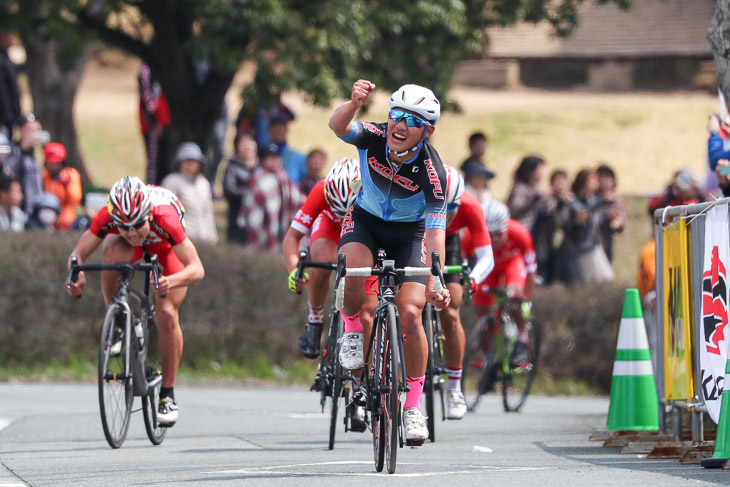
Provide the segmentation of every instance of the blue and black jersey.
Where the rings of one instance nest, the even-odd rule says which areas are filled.
[[[426,141],[412,161],[402,163],[398,169],[388,161],[386,148],[387,134],[387,123],[350,122],[350,132],[342,140],[356,146],[359,152],[362,183],[362,189],[357,198],[356,205],[385,221],[393,221],[412,222],[425,220],[425,229],[446,229],[446,200],[447,178],[439,153]]]

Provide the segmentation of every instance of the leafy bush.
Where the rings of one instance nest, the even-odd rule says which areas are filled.
[[[239,247],[222,244],[217,246],[199,245],[199,252],[206,269],[206,279],[190,288],[181,312],[181,322],[185,339],[183,366],[194,368],[203,363],[249,362],[265,355],[273,364],[288,365],[299,355],[295,346],[306,319],[306,298],[288,292],[282,257],[249,252]],[[4,365],[39,361],[62,360],[75,355],[95,357],[98,335],[104,312],[98,273],[87,276],[88,284],[82,300],[70,299],[65,292],[66,260],[79,234],[5,234],[0,245],[0,264],[5,280],[0,299],[0,356]],[[552,377],[581,379],[603,391],[609,391],[624,290],[616,285],[538,288],[534,301],[534,312],[544,327],[541,370]],[[463,310],[464,323],[468,333],[475,319],[472,307],[468,303]],[[98,249],[90,261],[99,262],[101,253]]]

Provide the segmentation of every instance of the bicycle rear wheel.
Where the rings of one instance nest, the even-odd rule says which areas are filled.
[[[334,447],[337,425],[337,419],[339,404],[343,394],[343,371],[339,361],[339,352],[341,345],[336,339],[342,335],[343,324],[338,311],[333,316],[333,320],[331,334],[335,335],[328,338],[327,356],[329,354],[327,369],[332,369],[332,378],[331,397],[329,442],[328,449],[332,450]],[[333,348],[330,352],[329,346],[332,339]]]
[[[466,346],[462,371],[462,388],[469,411],[474,411],[479,401],[481,395],[493,389],[497,374],[496,353],[496,343],[494,317],[489,314],[479,319],[471,332]]]
[[[112,304],[107,311],[101,333],[98,363],[98,385],[100,412],[103,430],[106,439],[110,446],[115,449],[121,447],[126,438],[134,396],[130,364],[126,363],[127,359],[133,352],[130,348],[130,330],[127,326],[127,318],[126,313],[118,304]],[[119,353],[114,349],[117,342],[121,342]]]
[[[396,469],[397,450],[399,446],[400,407],[399,380],[399,342],[397,320],[395,305],[390,304],[387,308],[387,325],[388,339],[384,352],[381,387],[381,399],[383,406],[384,420],[386,457],[388,473],[393,474]]]
[[[528,344],[528,359],[526,363],[519,367],[510,367],[504,375],[502,382],[502,387],[503,407],[506,412],[518,412],[525,402],[530,392],[533,383],[537,374],[539,355],[542,337],[542,332],[540,324],[533,318],[527,321],[529,339]]]
[[[157,407],[162,380],[161,373],[161,362],[158,351],[158,339],[156,326],[152,321],[148,325],[148,331],[145,342],[147,349],[145,368],[146,378],[148,384],[152,383],[154,385],[148,388],[148,395],[142,397],[143,413],[145,427],[149,440],[155,445],[161,444],[165,437],[168,428],[160,427],[157,421]]]
[[[428,354],[424,388],[424,394],[426,406],[427,421],[427,425],[429,433],[429,438],[431,442],[435,442],[435,409],[434,402],[436,373],[435,368],[434,330],[437,326],[436,320],[437,318],[437,313],[431,304],[428,302],[424,308],[422,320],[426,335],[428,348]]]

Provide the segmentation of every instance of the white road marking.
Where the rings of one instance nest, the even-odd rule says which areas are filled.
[[[372,461],[338,461],[334,462],[325,462],[277,466],[217,471],[205,471],[200,474],[239,474],[260,475],[264,474],[277,475],[284,473],[294,476],[309,476],[313,475],[341,477],[360,476],[368,477],[373,476],[381,477],[383,473],[369,472],[356,473],[348,472],[301,471],[301,467],[312,467],[334,465],[351,465],[372,464]],[[482,473],[486,471],[493,472],[508,472],[547,470],[548,467],[541,468],[527,467],[510,467],[477,466],[467,469],[443,471],[408,473],[397,473],[387,476],[408,478],[419,477],[427,477],[460,474],[469,474]],[[415,463],[399,462],[398,466],[407,465],[419,465]]]
[[[493,451],[490,447],[476,445],[472,447],[472,451],[474,452],[483,453],[492,453]]]
[[[330,418],[329,414],[317,413],[291,413],[286,416],[291,418],[298,419],[328,419]]]
[[[11,420],[3,418],[0,418],[0,430],[1,430],[8,426],[11,422]],[[1,483],[0,486],[0,487],[4,487]]]

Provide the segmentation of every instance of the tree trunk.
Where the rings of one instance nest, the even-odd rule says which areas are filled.
[[[730,3],[726,0],[716,0],[713,18],[708,33],[707,37],[712,47],[716,67],[718,74],[718,85],[725,98],[726,102],[730,102]]]
[[[84,163],[78,144],[77,134],[73,116],[73,108],[80,80],[87,63],[94,51],[93,45],[85,45],[71,68],[67,71],[61,68],[57,55],[57,45],[53,42],[42,43],[23,39],[23,43],[27,53],[26,69],[34,106],[33,110],[43,126],[51,135],[51,140],[62,143],[67,148],[67,164],[75,168],[80,172],[82,184],[85,188],[92,184]]]

